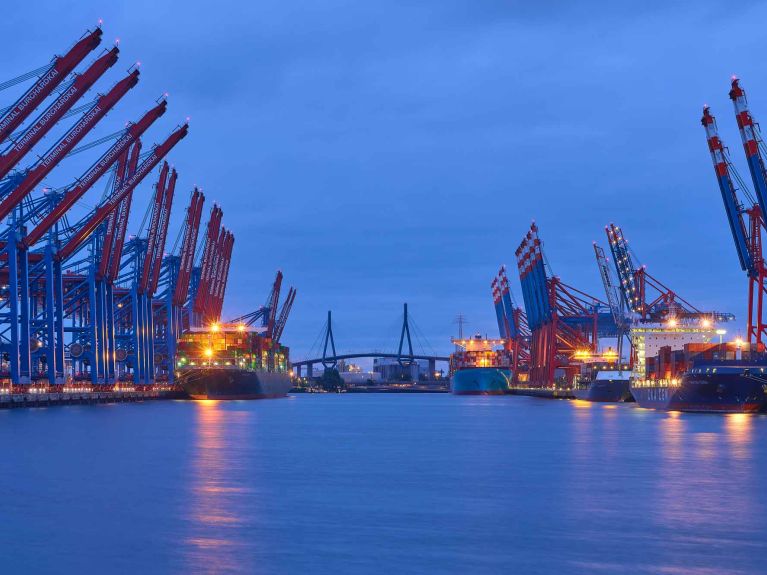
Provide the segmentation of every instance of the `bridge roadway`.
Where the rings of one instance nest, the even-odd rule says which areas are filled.
[[[296,369],[296,374],[301,377],[302,367],[307,366],[307,376],[312,377],[313,367],[316,364],[334,364],[340,360],[364,358],[390,358],[407,361],[418,360],[425,360],[429,362],[429,369],[431,372],[435,371],[435,363],[438,361],[449,362],[449,357],[424,355],[391,353],[362,352],[364,353],[353,353],[330,356],[319,358],[303,360],[295,362],[291,362],[292,367]]]

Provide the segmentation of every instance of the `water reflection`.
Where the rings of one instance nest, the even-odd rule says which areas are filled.
[[[754,416],[749,414],[727,414],[725,421],[725,432],[728,445],[729,455],[737,459],[746,459],[751,456],[752,438],[754,423]]]
[[[669,564],[673,563],[672,551],[681,544],[728,545],[740,538],[748,538],[758,519],[754,505],[753,476],[751,472],[751,462],[747,458],[751,448],[751,415],[721,416],[672,413],[664,414],[660,426],[661,458],[657,476],[654,516],[658,529],[669,552]],[[687,564],[686,568],[691,573],[703,572],[705,560],[701,557],[701,565]],[[738,488],[721,488],[734,480]]]
[[[241,500],[251,490],[236,481],[241,475],[236,467],[242,464],[235,449],[246,426],[237,425],[237,420],[246,417],[247,413],[225,409],[220,402],[210,400],[196,402],[195,447],[187,512],[190,525],[190,535],[186,540],[187,562],[194,572],[217,573],[233,570],[248,571],[248,553],[243,553],[244,542],[241,537],[245,518],[242,514],[245,507]]]

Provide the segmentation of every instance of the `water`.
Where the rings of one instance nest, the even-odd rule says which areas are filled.
[[[636,408],[516,397],[484,398],[437,395],[302,395],[290,399],[252,402],[152,402],[141,404],[0,411],[0,512],[0,573],[146,573],[363,574],[367,573],[678,574],[764,573],[767,548],[767,417],[666,414]]]

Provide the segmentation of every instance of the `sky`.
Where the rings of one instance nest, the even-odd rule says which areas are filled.
[[[88,137],[104,136],[137,118],[167,91],[169,112],[148,131],[144,144],[159,142],[188,116],[191,132],[168,157],[180,174],[169,245],[177,236],[190,190],[199,184],[210,203],[217,201],[236,240],[223,316],[233,317],[258,308],[265,300],[277,268],[299,292],[283,338],[295,360],[314,354],[327,311],[332,310],[339,351],[395,350],[404,302],[408,302],[419,351],[448,352],[457,314],[466,316],[468,332],[498,334],[489,285],[500,264],[507,264],[517,300],[522,302],[513,253],[533,219],[537,222],[552,272],[585,292],[604,297],[592,250],[593,240],[605,244],[604,226],[611,221],[621,225],[636,254],[649,271],[699,308],[731,311],[739,317],[733,332],[744,329],[747,284],[737,260],[700,122],[702,105],[709,103],[741,174],[748,175],[728,93],[731,75],[740,76],[756,119],[767,115],[767,77],[763,68],[765,4],[754,1],[639,2],[472,0],[315,0],[96,2],[19,2],[1,21],[4,78],[11,78],[44,64],[102,19],[105,48],[120,38],[121,59],[95,87],[104,93],[134,62],[141,61],[141,81]],[[65,186],[101,154],[93,149],[64,162],[43,184],[52,187]],[[130,233],[139,233],[153,183],[147,178],[135,196]],[[99,201],[103,182],[77,207],[84,212]],[[0,91],[0,106],[12,103],[15,93]]]

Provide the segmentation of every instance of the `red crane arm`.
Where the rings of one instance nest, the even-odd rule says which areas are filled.
[[[116,213],[113,212],[108,219],[102,249],[101,257],[99,262],[98,277],[103,279],[107,274],[110,256],[112,251],[116,222]],[[113,186],[113,192],[119,188],[123,181],[127,170],[128,158],[128,150],[125,150],[118,160],[117,169]]]
[[[203,313],[210,274],[210,270],[213,262],[213,258],[217,242],[223,212],[218,206],[214,204],[208,224],[201,262],[201,271],[193,308],[196,313]]]
[[[217,302],[216,316],[220,318],[222,311],[224,298],[228,281],[228,277],[229,273],[234,242],[234,236],[230,231],[226,247],[226,249],[223,270]]]
[[[118,277],[127,227],[128,218],[129,218],[133,192],[131,192],[121,201],[114,213],[116,217],[116,230],[113,248],[111,255],[108,276],[109,281],[114,282]]]
[[[157,242],[151,279],[149,286],[149,292],[153,294],[156,292],[162,265],[170,217],[177,178],[177,173],[174,168],[171,173],[169,182],[166,188],[164,205],[160,216],[158,242]]]
[[[231,252],[231,248],[230,243],[233,238],[232,232],[227,231],[224,235],[222,242],[219,260],[217,265],[215,283],[211,291],[210,310],[210,315],[218,320],[220,317],[223,300],[224,287],[227,270],[228,258]]]
[[[35,186],[58,165],[61,160],[66,156],[99,121],[138,81],[139,71],[135,70],[119,82],[106,94],[99,97],[96,102],[68,132],[41,158],[12,192],[0,202],[0,220],[4,219]]]
[[[215,298],[218,288],[218,284],[222,270],[226,238],[228,233],[226,229],[222,228],[217,240],[212,254],[210,270],[207,283],[207,288],[204,295],[203,306],[203,316],[212,321],[217,321],[218,317],[215,317]]]
[[[146,177],[177,143],[187,135],[189,125],[185,123],[174,131],[163,143],[153,148],[150,154],[137,168],[134,174],[130,176],[117,192],[110,197],[96,209],[94,213],[66,245],[59,250],[57,257],[60,261],[65,259],[72,255],[80,246],[85,241],[128,194]]]
[[[67,76],[87,55],[100,44],[102,32],[99,27],[88,33],[80,40],[63,56],[58,56],[53,59],[51,67],[29,88],[0,120],[0,142],[6,140]]]
[[[82,75],[77,75],[74,81],[59,96],[14,143],[0,158],[0,178],[5,177],[11,170],[51,129],[63,116],[93,85],[117,60],[119,51],[116,46],[97,59]]]
[[[296,289],[290,286],[288,294],[282,306],[275,328],[274,334],[272,339],[274,343],[278,343],[282,335],[296,295]]]
[[[204,202],[204,195],[195,188],[190,204],[187,210],[186,224],[181,248],[181,252],[177,282],[173,298],[173,304],[177,306],[182,306],[186,303],[193,264],[195,247],[197,243],[199,228]]]
[[[164,200],[165,190],[169,169],[168,162],[164,160],[155,189],[154,201],[150,221],[147,238],[147,247],[144,256],[142,271],[138,285],[138,293],[145,293],[148,287],[155,248],[157,242],[158,226],[161,211]]]
[[[123,136],[108,150],[100,158],[77,182],[75,186],[66,192],[56,207],[24,238],[23,243],[26,247],[34,245],[53,225],[57,221],[90,189],[94,183],[102,177],[128,148],[134,142],[160,117],[164,114],[167,108],[167,101],[162,100],[159,104],[150,110],[137,122],[129,126]]]
[[[109,265],[107,273],[107,278],[112,282],[116,281],[119,271],[132,201],[132,197],[133,191],[120,201],[116,210],[112,214],[115,218],[115,232],[109,260]],[[124,181],[131,177],[136,171],[139,157],[142,146],[141,141],[137,140],[133,145],[130,152],[126,174],[123,180]]]

